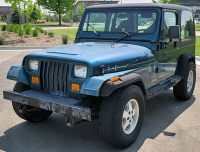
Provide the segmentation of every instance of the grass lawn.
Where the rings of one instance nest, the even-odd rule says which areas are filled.
[[[30,24],[32,27],[37,26],[43,27],[44,26],[55,26],[55,27],[59,25],[57,24],[46,23],[42,23],[40,24]]]
[[[196,24],[196,31],[200,31],[200,24]]]
[[[78,28],[69,28],[69,32],[68,29],[57,29],[49,30],[47,31],[54,32],[56,34],[60,35],[64,35],[64,34],[68,35],[71,40],[74,41],[75,39],[75,38]]]
[[[200,56],[200,37],[197,36],[196,39],[196,50],[195,54],[196,56]]]
[[[53,22],[49,23],[43,23],[37,24],[31,23],[29,24],[33,27],[36,26],[43,27],[48,26],[55,27],[59,27],[62,26],[60,27],[64,26],[68,26],[72,24],[70,23],[62,23],[62,25],[57,25],[60,23],[56,22]],[[79,25],[79,23],[77,24],[78,23],[74,23],[74,25]]]

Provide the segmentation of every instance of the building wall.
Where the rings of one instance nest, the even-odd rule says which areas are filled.
[[[200,0],[178,0],[177,3],[181,4],[179,5],[189,6],[187,7],[193,8],[193,6],[196,6],[195,18],[200,18]]]
[[[176,2],[181,4],[179,5],[192,6],[200,6],[200,1],[198,0],[179,0]]]
[[[10,13],[11,11],[11,7],[9,6],[0,6],[0,15],[4,18],[2,19],[6,20],[6,15]]]

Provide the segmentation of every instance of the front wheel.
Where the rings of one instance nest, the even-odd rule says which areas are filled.
[[[31,106],[21,104],[16,102],[12,102],[12,105],[15,112],[19,117],[25,120],[30,121],[37,122],[42,121],[48,118],[52,113],[52,111],[42,110],[44,109],[35,108]],[[30,87],[22,83],[18,82],[17,82],[14,87],[13,91],[18,92],[22,92],[28,90],[30,90]]]
[[[180,100],[185,101],[191,98],[192,95],[195,87],[196,79],[196,71],[195,64],[192,62],[188,62],[188,63],[185,73],[184,79],[181,80],[178,84],[174,86],[173,91],[175,97]]]
[[[145,112],[145,102],[143,94],[141,90],[138,86],[134,85],[130,85],[130,86],[117,90],[103,100],[100,112],[99,123],[100,121],[100,132],[105,141],[112,145],[116,147],[123,148],[130,146],[136,139],[139,134],[140,131],[142,126],[144,114]]]

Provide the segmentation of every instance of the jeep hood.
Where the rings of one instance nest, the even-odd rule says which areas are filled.
[[[152,53],[152,51],[145,47],[139,46],[138,45],[124,44],[117,43],[113,44],[109,43],[104,43],[89,42],[85,43],[80,43],[76,44],[57,47],[51,48],[30,54],[25,57],[28,58],[45,58],[54,59],[65,60],[73,62],[79,62],[90,65],[88,67],[93,69],[93,74],[96,75],[100,73],[101,71],[100,67],[103,66],[104,68],[104,72],[107,73],[126,70],[131,69],[136,66],[140,66],[143,64],[147,64],[149,59],[153,58],[154,56]]]

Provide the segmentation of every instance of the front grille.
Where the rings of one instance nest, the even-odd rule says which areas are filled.
[[[41,76],[40,74],[41,80],[41,87],[42,91],[47,92],[45,93],[50,93],[62,95],[67,95],[67,84],[68,68],[68,64],[64,63],[53,62],[43,61],[41,63]]]

